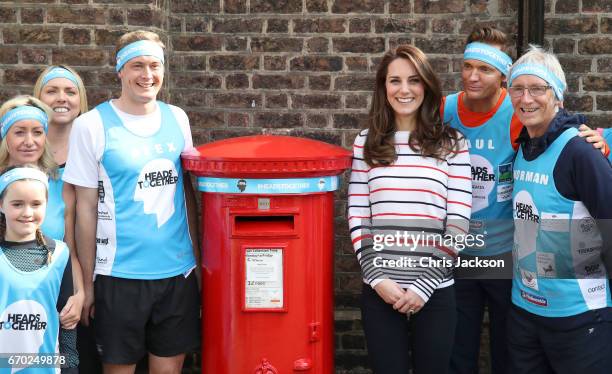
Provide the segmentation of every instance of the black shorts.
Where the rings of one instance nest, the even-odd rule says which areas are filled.
[[[183,275],[157,280],[146,280],[128,279],[97,275],[95,283],[95,333],[97,348],[103,363],[112,364],[135,364],[148,352],[161,357],[169,357],[194,351],[198,348],[200,340],[200,298],[194,271],[186,279]]]

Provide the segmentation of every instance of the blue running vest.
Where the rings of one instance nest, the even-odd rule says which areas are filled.
[[[57,169],[57,179],[49,178],[48,200],[45,218],[41,227],[41,229],[45,235],[57,240],[64,240],[65,228],[65,222],[64,217],[65,205],[62,194],[63,186],[62,176],[65,168],[63,167]]]
[[[534,314],[546,317],[560,317],[571,316],[612,305],[606,271],[601,256],[602,240],[595,221],[582,202],[569,200],[559,193],[554,182],[553,172],[559,156],[565,146],[579,132],[574,127],[564,131],[537,159],[530,161],[524,159],[522,149],[518,153],[514,167],[513,213],[515,225],[513,256],[514,268],[512,299],[514,304]]]
[[[612,147],[612,128],[605,128],[603,132],[603,136],[606,141],[607,142],[609,147]],[[612,152],[609,153],[608,159],[612,162]]]
[[[470,233],[477,235],[483,235],[485,244],[484,248],[466,248],[461,252],[473,256],[492,256],[511,251],[513,239],[512,214],[512,164],[516,153],[512,146],[511,135],[511,120],[514,112],[508,94],[494,115],[482,125],[475,127],[465,126],[461,121],[458,114],[459,92],[446,97],[444,109],[444,122],[461,132],[468,141],[472,173],[472,211],[470,223]]]
[[[1,354],[20,353],[39,354],[39,358],[48,355],[57,355],[59,351],[58,341],[59,325],[59,314],[56,307],[65,268],[69,259],[69,252],[65,243],[56,240],[56,244],[51,263],[33,272],[26,272],[15,268],[0,249],[0,272],[2,279],[0,283],[0,350]],[[21,374],[38,373],[60,373],[53,367],[30,367],[17,371]],[[0,358],[0,374],[12,373],[7,358]]]
[[[184,136],[169,106],[162,102],[157,102],[161,113],[161,126],[155,134],[145,137],[134,134],[125,127],[108,101],[96,107],[103,121],[105,136],[105,148],[100,163],[96,267],[94,273],[134,279],[162,279],[185,273],[196,266],[188,229],[180,154],[184,146]]]

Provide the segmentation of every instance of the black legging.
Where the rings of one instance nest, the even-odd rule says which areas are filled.
[[[371,367],[376,374],[408,374],[412,366],[414,374],[444,374],[448,371],[454,337],[456,322],[456,315],[455,294],[453,286],[436,290],[432,296],[420,311],[412,316],[408,322],[406,315],[395,311],[391,305],[385,303],[370,286],[364,284],[362,296],[362,319],[367,345],[369,359]],[[409,357],[412,352],[412,361]]]

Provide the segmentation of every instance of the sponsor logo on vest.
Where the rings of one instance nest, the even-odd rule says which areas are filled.
[[[134,194],[134,201],[143,202],[143,210],[144,214],[155,214],[158,228],[168,221],[175,211],[174,200],[180,176],[174,162],[168,159],[162,158],[157,158],[146,163],[140,172],[137,179]],[[180,191],[181,195],[184,192]]]
[[[536,305],[541,306],[547,306],[548,304],[547,300],[546,298],[531,294],[527,292],[523,291],[521,291],[521,297],[527,301]]]
[[[99,201],[100,203],[104,203],[105,191],[103,183],[103,181],[98,181],[98,187]]]
[[[580,222],[580,228],[582,233],[586,233],[590,232],[594,229],[595,225],[595,222],[593,218],[589,217],[585,218],[583,218]]]
[[[9,313],[4,321],[0,321],[0,330],[32,331],[46,330],[47,322],[41,320],[41,314],[13,314]]]
[[[473,166],[471,168],[472,176],[472,180],[477,181],[495,181],[495,175],[490,173],[487,167],[483,167]]]
[[[584,268],[586,275],[602,274],[602,270],[599,263],[598,265],[596,262],[596,264],[586,265]]]
[[[109,239],[107,238],[96,238],[96,242],[97,244],[108,245]]]
[[[162,171],[157,171],[151,172],[144,174],[144,181],[138,181],[138,185],[141,189],[148,188],[158,187],[172,184],[176,184],[178,181],[178,175],[174,174],[174,170],[166,170]]]
[[[515,218],[519,219],[532,221],[538,223],[540,220],[540,216],[534,213],[533,214],[533,209],[531,205],[523,203],[517,202],[516,201],[515,208]]]
[[[467,143],[469,149],[473,149],[472,148],[480,150],[485,148],[489,150],[494,150],[495,148],[492,139],[473,139],[474,143],[472,145],[472,141],[468,139],[466,139]]]
[[[580,248],[577,250],[578,254],[588,254],[593,252],[599,248],[600,247],[592,247],[584,248],[585,244],[586,243],[579,243]]]
[[[600,285],[593,287],[587,289],[588,294],[589,293],[593,293],[601,291],[604,291],[606,288],[605,284],[600,284]]]
[[[100,265],[106,265],[108,262],[108,257],[100,258],[102,257],[96,257],[96,263]]]
[[[549,178],[549,174],[543,174],[530,171],[518,170],[514,170],[514,179],[517,181],[522,181],[534,183],[544,185],[548,185]]]

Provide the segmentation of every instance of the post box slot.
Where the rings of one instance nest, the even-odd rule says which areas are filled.
[[[251,234],[274,233],[287,233],[294,232],[295,227],[294,216],[292,215],[268,215],[264,216],[235,216],[234,223],[234,234]]]

